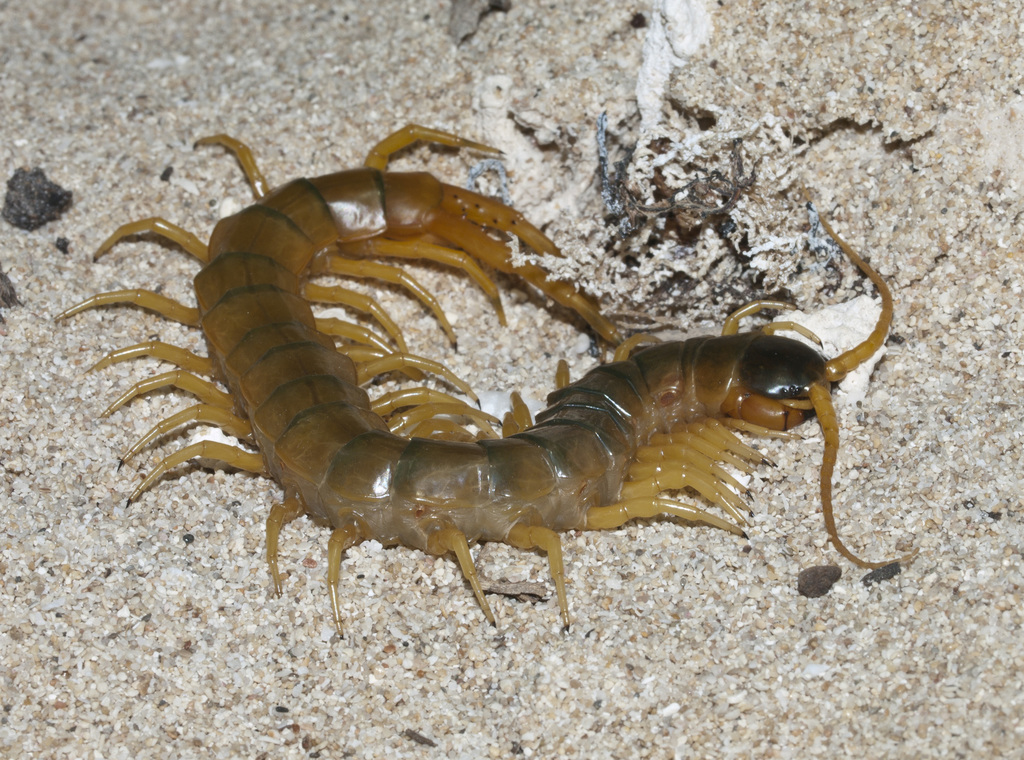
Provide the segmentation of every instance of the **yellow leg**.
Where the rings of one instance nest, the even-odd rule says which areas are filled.
[[[499,436],[492,426],[501,423],[498,419],[460,400],[456,400],[449,403],[426,403],[409,410],[394,414],[387,420],[390,431],[401,436],[408,429],[413,428],[430,419],[445,415],[459,416],[471,419],[481,430],[485,438],[496,438]]]
[[[791,331],[799,334],[815,343],[820,347],[822,343],[821,339],[814,333],[804,326],[792,321],[781,321],[767,324],[762,328],[762,332],[769,335],[784,331]]]
[[[333,274],[348,277],[377,279],[404,287],[432,311],[451,342],[456,343],[455,334],[437,299],[413,277],[404,271],[394,266],[367,261],[355,261],[334,256],[325,261],[325,270]]]
[[[533,416],[518,391],[512,391],[510,394],[511,410],[516,423],[522,431],[534,425]]]
[[[766,299],[751,302],[731,313],[726,319],[723,325],[722,335],[729,335],[736,334],[739,328],[739,324],[742,319],[767,309],[786,310],[793,310],[797,308],[794,305],[787,302],[776,300]]]
[[[730,428],[761,436],[790,440],[802,440],[802,435],[790,431],[778,431],[769,429],[759,425],[742,420],[733,418],[723,418],[720,422],[724,425]]]
[[[478,284],[490,300],[501,324],[507,324],[498,288],[493,281],[467,253],[459,250],[438,245],[419,239],[396,241],[378,237],[354,245],[354,249],[366,255],[373,255],[383,257],[423,259],[462,270]]]
[[[389,348],[385,350],[373,346],[361,345],[353,343],[339,345],[335,348],[338,352],[350,358],[356,365],[357,374],[360,365],[392,355],[394,351]],[[412,381],[419,381],[424,378],[424,374],[416,369],[408,366],[394,370],[403,374]]]
[[[317,329],[321,332],[340,337],[352,342],[374,347],[385,352],[391,352],[391,346],[381,337],[367,328],[357,324],[334,318],[326,317],[316,318]]]
[[[690,447],[714,459],[725,462],[745,472],[753,472],[755,465],[775,466],[773,462],[760,452],[744,444],[731,433],[727,427],[716,420],[705,420],[687,426],[685,430],[669,434],[656,434],[650,437],[649,445],[657,447],[678,446]]]
[[[227,433],[237,438],[245,438],[252,435],[252,429],[249,421],[237,416],[221,407],[204,404],[198,404],[181,411],[157,423],[122,456],[122,462],[127,462],[152,441],[180,426],[197,423],[217,426]]]
[[[503,272],[514,274],[532,284],[554,300],[579,314],[597,333],[614,345],[621,342],[621,336],[616,327],[602,315],[596,303],[579,292],[570,283],[550,280],[544,270],[532,264],[513,265],[506,245],[492,237],[475,221],[476,217],[489,220],[480,222],[517,236],[538,252],[558,255],[558,248],[539,231],[523,219],[522,224],[510,225],[499,219],[493,219],[491,214],[471,214],[463,198],[449,202],[449,194],[454,198],[456,189],[446,185],[442,210],[435,213],[429,232],[456,245],[479,260]],[[488,212],[496,205],[507,212],[513,211],[483,196],[476,196],[489,205]],[[470,191],[457,191],[468,195]],[[527,235],[527,227],[533,231]]]
[[[401,332],[397,324],[380,305],[377,301],[370,297],[341,287],[329,287],[312,284],[305,284],[303,297],[316,302],[343,305],[372,315],[393,338],[401,351],[407,351],[407,347]],[[325,320],[318,320],[318,329],[320,322]]]
[[[393,371],[405,371],[407,367],[441,376],[468,396],[475,402],[479,401],[471,386],[453,373],[450,369],[435,361],[419,356],[402,352],[395,352],[367,362],[358,364],[357,369],[358,384],[363,384],[378,375]]]
[[[638,346],[645,345],[653,345],[661,342],[661,339],[649,334],[637,333],[627,339],[617,346],[613,357],[613,361],[622,361],[628,359],[632,353]]]
[[[511,391],[510,397],[511,410],[504,415],[502,422],[502,437],[507,437],[514,435],[527,429],[533,425],[533,417],[518,391]]]
[[[136,383],[109,406],[100,416],[108,416],[137,396],[161,388],[173,387],[193,394],[206,404],[228,410],[234,408],[234,402],[231,396],[218,388],[214,383],[182,370],[174,370]]]
[[[571,381],[569,366],[565,359],[559,359],[556,369],[555,380],[556,389],[560,390],[570,385]]]
[[[451,420],[445,419],[433,418],[421,422],[409,431],[409,438],[429,438],[438,439],[450,442],[460,442],[471,443],[477,441],[479,436],[474,436],[463,426]]]
[[[174,224],[160,217],[152,217],[122,225],[104,241],[94,254],[94,261],[104,254],[125,237],[146,233],[152,233],[177,244],[198,260],[204,262],[208,260],[208,247],[193,234]]]
[[[263,475],[267,474],[261,455],[224,443],[209,441],[202,441],[185,447],[163,459],[157,466],[132,493],[127,500],[129,504],[135,500],[165,474],[175,467],[192,459],[203,458],[216,460],[245,471]]]
[[[550,572],[555,586],[564,628],[569,629],[570,621],[565,584],[565,577],[561,545],[559,535],[550,529],[538,526],[516,525],[509,532],[506,541],[510,545],[523,549],[537,548],[546,553],[548,558]]]
[[[741,512],[750,510],[742,499],[722,484],[718,479],[697,467],[692,466],[688,463],[675,461],[668,464],[639,463],[630,468],[629,475],[631,480],[622,486],[620,497],[623,501],[629,502],[639,499],[653,499],[662,491],[692,489],[711,502],[722,508],[737,522],[745,522]]]
[[[225,134],[218,134],[198,139],[194,144],[194,148],[203,145],[221,145],[233,153],[244,171],[257,199],[261,198],[266,195],[269,190],[269,186],[262,173],[259,169],[250,148],[244,143]]]
[[[292,496],[286,498],[284,502],[276,503],[272,506],[266,522],[266,558],[273,582],[275,594],[280,597],[282,591],[282,587],[279,568],[279,538],[282,527],[305,513],[305,506],[298,497]]]
[[[213,364],[209,358],[200,356],[186,349],[159,341],[148,341],[112,351],[107,354],[87,371],[96,371],[121,362],[144,356],[151,356],[159,360],[173,364],[187,371],[210,376],[213,372]]]
[[[676,502],[662,496],[651,499],[639,499],[621,502],[609,506],[591,508],[586,514],[586,530],[606,530],[616,528],[633,519],[648,518],[666,514],[690,521],[706,523],[746,538],[745,532],[737,525],[728,522],[698,507]]]
[[[663,447],[645,447],[638,449],[636,456],[637,461],[631,466],[630,473],[634,472],[632,467],[638,467],[647,462],[665,463],[669,466],[678,466],[679,461],[689,461],[717,479],[727,487],[744,498],[748,498],[750,493],[748,488],[739,483],[728,471],[717,462],[706,456],[686,447],[680,447],[681,450]]]
[[[501,434],[504,439],[517,434],[522,431],[515,419],[514,414],[510,411],[503,416]]]
[[[130,289],[107,292],[95,295],[59,314],[55,319],[61,320],[83,311],[103,306],[119,304],[133,304],[153,311],[168,319],[190,326],[199,326],[199,314],[198,309],[186,306],[156,292],[140,289]]]
[[[339,636],[343,635],[343,630],[338,590],[340,578],[340,568],[343,555],[347,549],[366,538],[365,534],[357,523],[351,522],[333,531],[329,541],[328,550],[328,584],[332,607],[333,620]]]
[[[773,462],[760,452],[744,444],[719,420],[712,418],[708,418],[687,426],[689,430],[707,440],[717,444],[723,449],[735,452],[751,463],[764,465],[775,466]]]
[[[471,221],[474,227],[489,227],[517,237],[525,244],[538,253],[561,257],[562,253],[548,237],[517,211],[498,200],[469,190],[445,184],[441,208],[458,218]],[[476,254],[476,250],[459,245],[466,250]]]
[[[457,148],[466,147],[491,155],[502,155],[501,151],[486,145],[460,137],[451,133],[415,124],[410,124],[390,135],[380,142],[368,153],[364,166],[384,171],[392,155],[418,141],[444,145]]]
[[[456,397],[438,390],[420,387],[387,392],[371,401],[371,408],[373,412],[383,417],[388,415],[396,410],[430,404],[465,403]]]
[[[495,619],[483,592],[469,548],[465,534],[453,526],[446,526],[438,529],[429,537],[428,548],[429,553],[439,555],[451,552],[455,554],[465,578],[470,584],[481,608],[486,618],[492,625],[496,625]]]

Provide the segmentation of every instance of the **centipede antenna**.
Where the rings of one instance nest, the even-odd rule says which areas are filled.
[[[881,348],[890,329],[893,315],[893,301],[891,291],[879,274],[844,241],[836,234],[829,224],[818,212],[810,198],[807,190],[803,189],[811,219],[812,228],[818,223],[856,267],[870,279],[878,291],[882,302],[882,309],[875,327],[868,338],[853,348],[828,361],[826,365],[827,378],[833,382],[839,381],[873,355]]]
[[[839,449],[839,439],[838,424],[829,388],[821,385],[811,385],[810,395],[824,438],[824,451],[820,475],[820,494],[824,519],[830,542],[841,555],[861,567],[868,569],[876,569],[897,562],[907,562],[918,554],[917,550],[895,560],[872,562],[865,561],[848,549],[839,537],[834,517],[832,499],[832,479]]]

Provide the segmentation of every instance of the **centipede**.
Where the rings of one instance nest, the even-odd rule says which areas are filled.
[[[184,250],[202,265],[194,279],[195,307],[142,288],[96,294],[56,316],[58,321],[95,308],[129,304],[203,331],[208,356],[154,339],[106,353],[91,370],[147,355],[177,368],[132,384],[103,414],[108,416],[142,394],[173,388],[194,396],[199,403],[159,421],[120,458],[123,463],[157,440],[197,424],[219,428],[240,443],[199,440],[159,460],[127,499],[134,503],[168,473],[194,460],[218,463],[275,480],[283,492],[266,517],[266,560],[275,594],[282,593],[278,540],[285,525],[304,515],[331,529],[327,552],[327,580],[333,623],[342,636],[341,569],[346,550],[368,539],[455,558],[487,621],[496,624],[470,550],[477,542],[497,542],[546,555],[564,629],[571,623],[560,534],[568,531],[611,530],[635,519],[666,517],[709,525],[745,537],[748,491],[737,478],[768,462],[739,435],[792,437],[791,429],[816,417],[824,438],[819,496],[829,542],[847,560],[869,569],[890,563],[864,561],[841,541],[833,513],[832,481],[841,441],[831,388],[882,348],[893,319],[893,297],[884,279],[822,220],[823,227],[850,261],[874,284],[883,304],[873,331],[860,344],[828,360],[809,343],[777,333],[791,329],[820,344],[807,329],[786,320],[740,332],[741,321],[763,310],[794,308],[783,301],[759,300],[730,314],[718,335],[663,342],[639,334],[625,340],[593,299],[532,263],[514,263],[507,242],[513,237],[538,254],[562,255],[553,242],[518,212],[496,199],[442,182],[429,173],[388,171],[393,155],[418,142],[499,155],[493,147],[415,123],[393,133],[370,150],[362,167],[270,187],[247,144],[223,134],[200,139],[195,146],[220,146],[237,159],[254,193],[255,203],[216,222],[208,242],[159,216],[123,224],[97,249],[94,260],[128,237],[157,236]],[[471,387],[440,363],[409,352],[400,327],[375,300],[351,288],[318,284],[319,275],[381,280],[405,288],[433,312],[450,338],[454,333],[435,297],[394,261],[417,258],[454,268],[481,286],[504,324],[500,293],[486,269],[507,273],[580,316],[600,338],[615,347],[613,359],[571,383],[561,370],[556,388],[534,420],[514,393],[512,411],[501,422],[478,409]],[[454,392],[418,384],[371,398],[366,385],[390,372],[404,374],[410,384],[434,374]],[[317,316],[311,304],[343,306],[367,316],[359,321]]]

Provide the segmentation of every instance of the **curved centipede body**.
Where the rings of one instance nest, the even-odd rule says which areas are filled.
[[[555,245],[516,211],[489,198],[442,183],[429,174],[385,172],[390,155],[418,140],[494,153],[493,149],[450,134],[412,125],[383,140],[371,151],[363,168],[293,181],[271,191],[246,145],[221,134],[196,144],[220,144],[234,152],[251,182],[257,203],[217,223],[207,244],[161,217],[123,225],[99,248],[98,257],[126,236],[150,231],[177,243],[204,264],[194,281],[197,305],[192,308],[145,289],[101,293],[67,310],[58,319],[106,304],[133,303],[203,331],[209,347],[209,359],[156,340],[113,351],[96,368],[145,354],[170,362],[179,369],[136,384],[110,406],[108,414],[139,394],[163,387],[180,387],[201,402],[156,424],[123,458],[183,425],[199,423],[220,427],[256,449],[205,441],[185,447],[161,461],[128,498],[134,501],[170,470],[194,458],[212,459],[277,480],[285,494],[267,517],[267,558],[275,588],[281,592],[277,542],[283,525],[304,513],[330,527],[328,582],[335,625],[342,630],[339,600],[340,568],[344,550],[365,539],[413,547],[435,555],[454,554],[488,621],[494,622],[468,547],[475,541],[497,541],[547,554],[564,626],[570,623],[559,532],[575,529],[610,529],[635,518],[671,515],[743,534],[744,490],[723,465],[747,471],[765,460],[732,431],[781,434],[816,413],[826,438],[820,492],[830,540],[846,558],[869,567],[840,542],[832,516],[831,481],[838,448],[838,429],[829,388],[882,346],[892,315],[891,295],[882,279],[842,241],[838,244],[882,293],[883,311],[873,332],[861,345],[828,361],[802,342],[765,331],[739,333],[739,319],[764,307],[789,308],[778,302],[758,302],[731,315],[721,335],[637,348],[642,336],[621,344],[614,361],[555,391],[533,425],[521,408],[508,418],[498,438],[488,416],[454,396],[418,387],[372,400],[362,385],[380,373],[400,371],[415,379],[425,372],[440,374],[469,395],[472,390],[437,363],[408,353],[399,328],[375,302],[348,289],[316,285],[308,277],[322,273],[383,279],[406,287],[432,309],[450,336],[452,331],[432,296],[402,270],[380,259],[423,258],[460,268],[485,289],[503,320],[498,292],[476,261],[522,278],[581,316],[604,339],[618,344],[620,335],[590,299],[532,265],[514,266],[505,245],[491,231],[513,235],[536,251],[558,255]],[[345,305],[371,314],[389,333],[385,338],[355,323],[315,317],[309,302]],[[672,495],[684,490],[695,492],[733,518],[725,519]],[[450,415],[471,419],[482,432],[473,436]]]

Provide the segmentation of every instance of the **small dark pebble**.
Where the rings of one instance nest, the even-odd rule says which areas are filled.
[[[174,170],[173,166],[167,166],[163,171],[160,176],[160,181],[168,182],[172,175]]]
[[[63,237],[58,237],[55,242],[55,247],[62,253],[66,255],[69,253],[70,247],[70,243],[68,239]]]
[[[7,275],[0,269],[0,307],[7,308],[22,304],[18,297],[13,284]],[[0,322],[4,321],[0,315]]]
[[[73,194],[47,179],[42,169],[36,168],[29,171],[20,167],[7,182],[7,191],[2,212],[3,219],[14,226],[26,230],[34,230],[58,218],[71,206]]]
[[[641,29],[647,27],[647,22],[646,18],[644,14],[638,12],[633,15],[630,22],[631,27],[635,29]]]
[[[828,593],[836,582],[840,579],[842,572],[838,566],[832,565],[810,567],[801,571],[798,576],[798,593],[802,596],[809,598],[815,598],[823,596]]]
[[[483,17],[494,11],[508,12],[511,8],[511,0],[454,0],[452,4],[448,27],[448,34],[457,45],[468,37],[475,33]]]
[[[874,584],[890,579],[900,574],[902,570],[901,566],[899,562],[894,562],[874,570],[863,576],[861,580],[864,586],[869,587]]]
[[[438,745],[434,741],[412,729],[407,729],[403,731],[403,735],[407,738],[419,744],[431,747],[435,747]]]
[[[184,543],[189,544],[193,543],[195,539],[194,535],[190,533],[186,533],[183,537]]]

